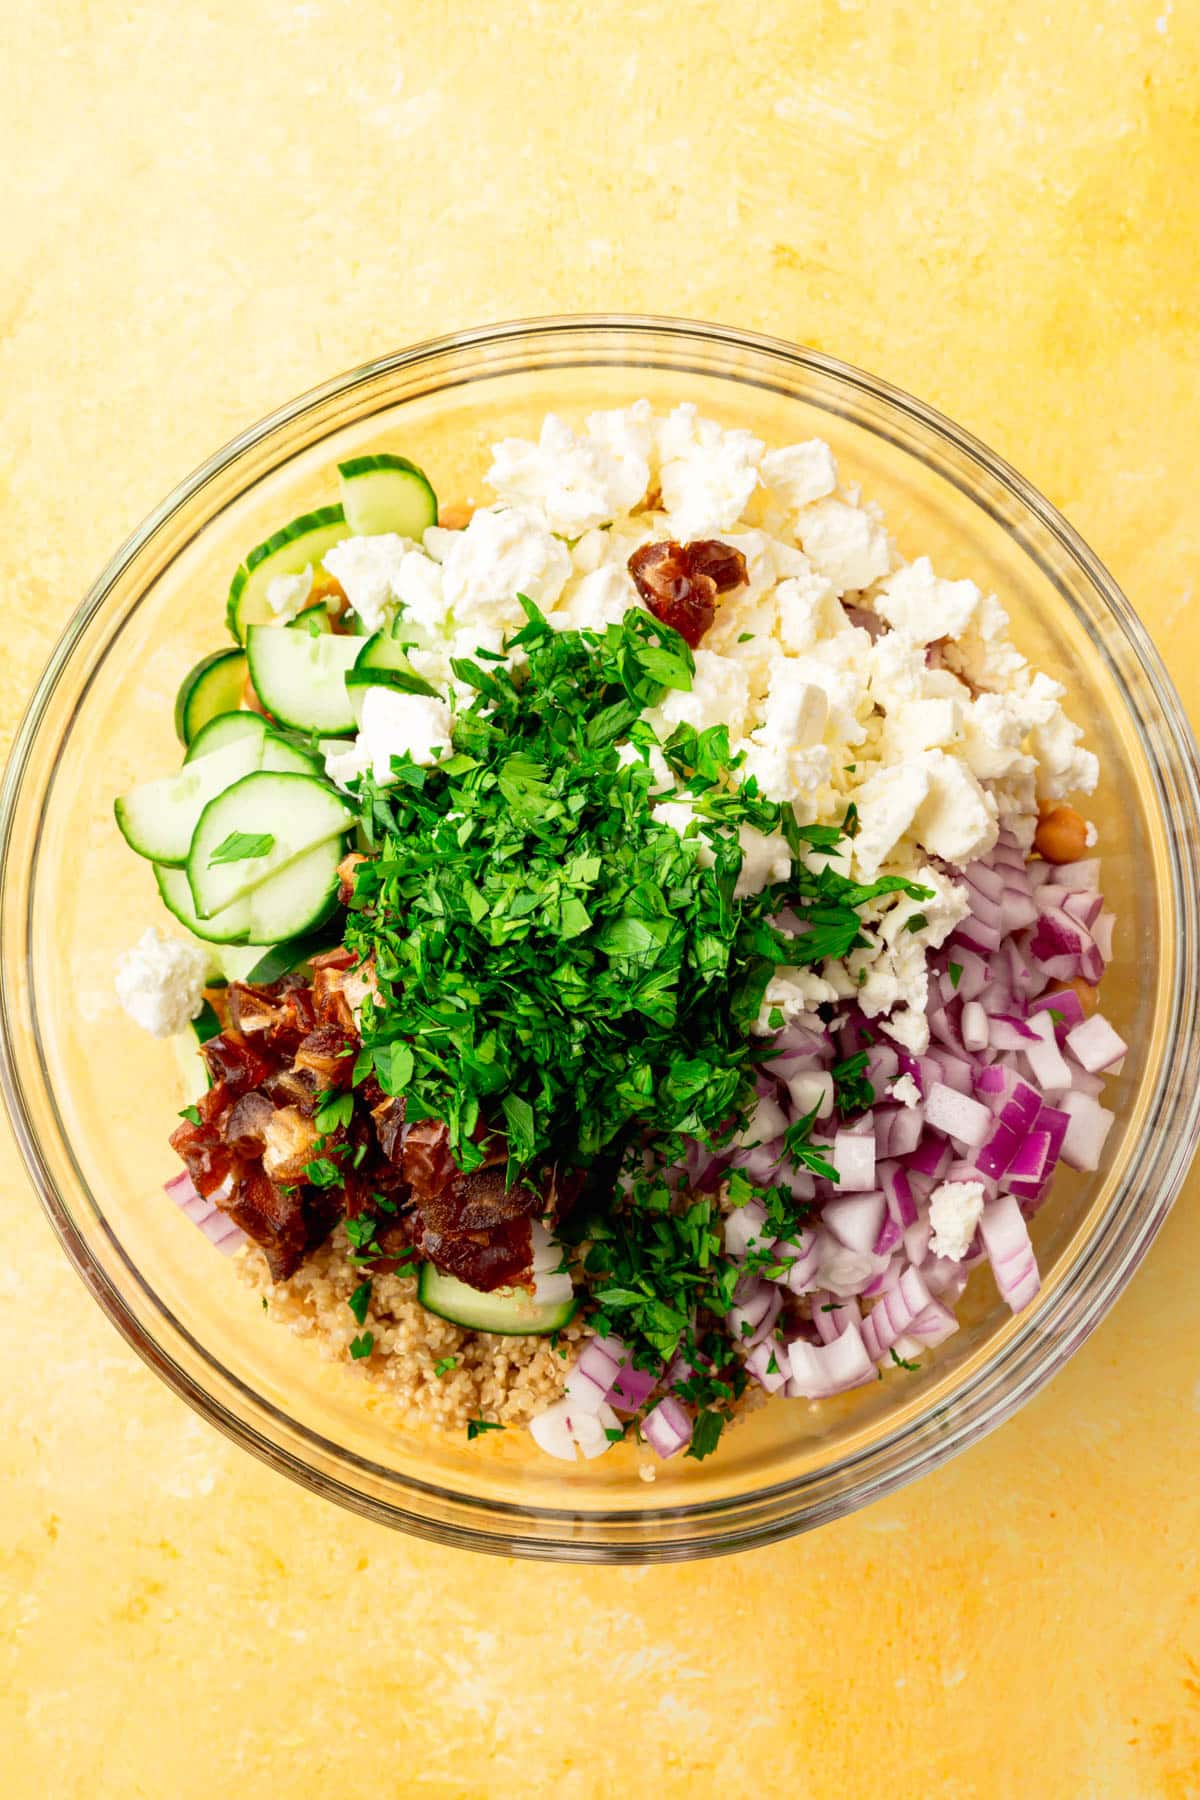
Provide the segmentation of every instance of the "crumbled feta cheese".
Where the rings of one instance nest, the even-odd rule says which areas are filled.
[[[942,638],[959,638],[976,613],[981,597],[978,587],[969,580],[951,581],[935,576],[929,557],[923,556],[893,573],[881,586],[874,600],[875,611],[907,642],[923,646]]]
[[[797,520],[796,533],[802,547],[817,571],[830,579],[840,594],[866,588],[888,572],[891,558],[889,541],[885,528],[867,510],[834,498],[824,498],[803,509]]]
[[[200,1012],[204,1003],[204,988],[211,966],[211,954],[206,948],[177,938],[160,937],[152,927],[130,948],[117,957],[114,986],[121,1005],[136,1025],[160,1038],[181,1033]]]
[[[536,519],[517,508],[478,508],[463,531],[456,532],[442,559],[443,588],[447,605],[461,625],[477,614],[480,622],[499,626],[524,623],[524,614],[515,596],[523,593],[547,613],[555,605],[571,573],[571,558],[566,546]]]
[[[493,446],[493,461],[486,480],[505,504],[522,507],[551,531],[565,537],[575,537],[632,510],[645,495],[649,480],[648,458],[627,447],[618,454],[593,436],[577,436],[563,420],[550,413],[543,422],[539,440],[505,439]]]
[[[267,586],[266,597],[268,605],[280,623],[287,623],[298,615],[310,595],[313,584],[313,571],[311,563],[297,574],[276,576]]]
[[[734,889],[734,898],[744,898],[757,894],[770,883],[786,880],[792,869],[792,858],[785,839],[778,833],[765,834],[744,823],[739,828],[739,842],[744,859]],[[651,807],[651,816],[684,836],[698,817],[689,801],[681,799],[660,802]],[[702,867],[714,866],[713,848],[706,838],[698,836],[698,861]]]
[[[927,778],[928,790],[913,823],[913,834],[925,849],[948,862],[964,865],[984,855],[994,846],[998,833],[996,803],[962,762],[939,749],[923,751],[918,764]]]
[[[823,1023],[815,1010],[823,1003],[836,1001],[839,997],[836,987],[811,969],[800,967],[778,968],[768,983],[758,1016],[752,1028],[756,1035],[769,1035],[781,1027],[771,1023],[772,1013],[782,1013],[785,1024],[800,1023],[822,1030]]]
[[[922,1096],[916,1081],[911,1073],[904,1073],[895,1080],[888,1090],[889,1098],[909,1109],[920,1104]]]
[[[364,694],[359,733],[347,748],[325,752],[326,774],[342,788],[369,770],[378,784],[393,781],[392,758],[408,755],[417,764],[430,765],[449,747],[452,719],[449,706],[440,698],[406,693],[387,687],[368,687]]]
[[[929,775],[920,763],[906,763],[880,769],[856,790],[855,799],[858,815],[858,831],[854,841],[854,856],[863,877],[871,881],[911,827],[929,792]]]
[[[975,1234],[985,1203],[985,1189],[981,1182],[944,1182],[930,1195],[930,1221],[934,1232],[929,1245],[933,1254],[954,1262],[960,1262],[968,1251]]]
[[[660,737],[666,739],[677,724],[687,723],[699,731],[721,724],[729,726],[731,737],[742,735],[745,730],[750,700],[748,679],[744,669],[736,661],[700,647],[694,652],[695,669],[691,691],[669,690],[650,717],[652,722],[661,721]]]
[[[767,452],[762,458],[760,469],[763,481],[786,507],[798,510],[834,492],[837,484],[837,467],[830,447],[818,438]]]
[[[717,535],[734,527],[759,483],[758,466],[765,446],[746,430],[724,431],[712,421],[698,418],[694,406],[687,405],[677,408],[664,424],[660,440],[663,460],[659,478],[662,503],[670,518],[672,535],[681,541]]]
[[[417,548],[412,542],[394,533],[348,538],[333,546],[323,557],[323,566],[339,583],[346,595],[350,607],[359,617],[370,634],[380,630],[387,621],[396,599],[395,583],[403,560]]]
[[[648,400],[640,399],[627,408],[600,410],[589,415],[586,422],[587,434],[619,461],[635,458],[646,463],[648,471],[653,465],[656,449],[656,435],[653,411]]]
[[[627,611],[641,609],[642,603],[632,578],[625,567],[614,564],[602,564],[570,586],[553,612],[546,616],[555,629],[586,629],[603,630],[607,625],[619,623]]]

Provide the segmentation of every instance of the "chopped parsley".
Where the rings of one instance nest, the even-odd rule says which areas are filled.
[[[181,1109],[178,1116],[194,1126],[199,1126],[201,1122],[201,1115],[197,1106],[189,1105]]]
[[[467,1422],[466,1434],[469,1441],[473,1440],[486,1432],[499,1431],[504,1429],[503,1425],[477,1418],[473,1418]]]
[[[831,1071],[835,1086],[836,1101],[839,1111],[845,1114],[864,1111],[873,1105],[875,1098],[875,1090],[865,1073],[868,1061],[868,1052],[862,1051],[836,1064]]]
[[[920,1367],[919,1361],[907,1360],[899,1355],[893,1346],[889,1351],[891,1361],[897,1366],[909,1372],[918,1372]]]
[[[915,933],[928,928],[929,920],[925,913],[918,911],[910,916],[905,922],[905,928],[908,932]]]
[[[276,838],[270,833],[250,834],[236,831],[229,834],[211,853],[207,864],[211,867],[264,857],[274,848]]]
[[[434,1370],[435,1377],[440,1379],[457,1366],[458,1356],[451,1355],[441,1359],[436,1364]]]
[[[356,1360],[364,1359],[370,1355],[374,1347],[374,1337],[371,1332],[367,1331],[353,1338],[349,1346],[351,1357]]]
[[[1065,1014],[1059,1010],[1054,1008],[1048,1009],[1049,1016],[1053,1024],[1057,1026],[1065,1024]]]
[[[357,1285],[347,1303],[359,1327],[364,1326],[372,1292],[372,1284],[370,1280],[364,1280]]]
[[[960,981],[963,973],[963,966],[954,962],[948,963],[948,971],[953,990],[957,990]]]

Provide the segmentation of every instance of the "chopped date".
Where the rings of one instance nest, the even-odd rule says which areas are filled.
[[[639,593],[652,613],[662,622],[678,632],[692,649],[696,648],[715,619],[716,597],[747,582],[746,560],[739,550],[718,540],[697,540],[685,545],[669,540],[643,546],[629,557],[628,567]]]

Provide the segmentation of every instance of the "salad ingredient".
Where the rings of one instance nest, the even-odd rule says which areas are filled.
[[[204,726],[219,714],[233,712],[239,705],[247,670],[244,654],[236,649],[219,650],[203,658],[188,672],[180,686],[175,705],[175,730],[181,742],[189,746]]]
[[[156,779],[130,791],[115,802],[116,821],[131,849],[160,865],[180,866],[186,862],[194,830],[208,802],[233,783],[259,767],[262,751],[261,742],[247,737],[238,739],[188,764],[175,775]]]
[[[427,529],[438,525],[437,499],[427,478],[417,466],[396,454],[378,453],[349,459],[338,465],[343,510],[350,533],[359,538],[392,533],[419,542]]]
[[[299,631],[281,631],[268,625],[249,625],[246,640],[250,676],[262,705],[277,722],[300,731],[334,736],[351,734],[355,726],[354,713],[344,680],[363,646],[355,637],[310,634]]]
[[[418,1296],[426,1309],[456,1324],[475,1330],[504,1335],[546,1335],[563,1329],[577,1313],[579,1303],[573,1292],[564,1301],[540,1301],[535,1293],[523,1288],[500,1288],[484,1293],[427,1263],[421,1269],[418,1285]]]
[[[353,814],[325,783],[305,774],[258,772],[248,774],[209,801],[196,826],[188,854],[187,876],[198,914],[209,918],[251,894],[312,851],[329,845],[330,892],[336,883],[341,840],[354,822]],[[285,934],[292,937],[308,926],[301,926]],[[313,895],[313,912],[317,911],[318,896]]]
[[[204,1007],[204,990],[211,962],[206,950],[178,939],[163,937],[149,927],[135,945],[118,957],[115,974],[116,994],[127,1014],[145,1030],[160,1038],[183,1032]]]
[[[228,594],[226,625],[239,644],[246,644],[248,630],[252,625],[270,623],[277,618],[277,609],[267,596],[272,584],[282,577],[296,577],[320,564],[326,553],[350,532],[341,506],[327,506],[297,518],[251,550],[235,574]]]

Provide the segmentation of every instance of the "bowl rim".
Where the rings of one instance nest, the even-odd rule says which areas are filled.
[[[933,1469],[998,1426],[1050,1379],[1104,1317],[1146,1253],[1177,1195],[1200,1140],[1200,1083],[1179,1103],[1167,1157],[1121,1256],[1058,1345],[1042,1333],[1044,1314],[1011,1328],[950,1396],[953,1416],[932,1434],[936,1403],[812,1475],[684,1506],[629,1511],[534,1507],[470,1496],[373,1465],[292,1419],[225,1369],[223,1379],[313,1447],[454,1508],[484,1511],[506,1529],[432,1518],[410,1507],[364,1493],[233,1412],[144,1330],[105,1270],[97,1264],[55,1183],[30,1115],[15,1051],[13,1001],[6,970],[0,970],[0,1087],[25,1166],[66,1254],[113,1326],[180,1397],[234,1441],[311,1491],[376,1520],[440,1544],[551,1560],[626,1562],[672,1561],[727,1553],[769,1543],[842,1515]],[[68,621],[40,677],[17,730],[0,789],[0,940],[7,942],[5,914],[14,911],[7,876],[24,776],[49,703],[85,631],[141,548],[234,460],[306,414],[382,376],[436,358],[591,335],[603,341],[642,336],[764,356],[852,391],[909,421],[965,458],[1028,512],[1077,571],[1116,625],[1150,689],[1193,821],[1200,818],[1200,752],[1176,691],[1143,624],[1105,566],[1053,504],[999,455],[933,407],[849,363],[779,338],[700,320],[606,312],[515,319],[436,336],[353,367],[284,403],[230,439],[178,483],[116,549]],[[1181,846],[1169,838],[1172,897],[1178,925],[1177,966],[1197,944],[1194,897],[1200,890],[1196,834],[1184,833]],[[1176,980],[1172,1009],[1194,1058],[1200,1045],[1200,1004]],[[807,1486],[879,1461],[908,1443],[866,1482],[857,1479],[806,1505]],[[1004,526],[1061,592],[1061,581],[1023,534]],[[696,1536],[647,1537],[667,1521],[695,1523]],[[1093,1231],[1071,1275],[1094,1259],[1100,1232]],[[580,1539],[581,1518],[586,1529],[612,1528],[609,1541]],[[1163,775],[1148,756],[1160,803]],[[780,1511],[771,1504],[792,1495],[798,1504]],[[989,510],[985,496],[968,488],[973,503]],[[1124,1201],[1127,1179],[1109,1209]],[[1127,704],[1127,684],[1113,671]],[[1004,1376],[1005,1391],[987,1397]],[[1053,1302],[1065,1303],[1065,1281]]]

